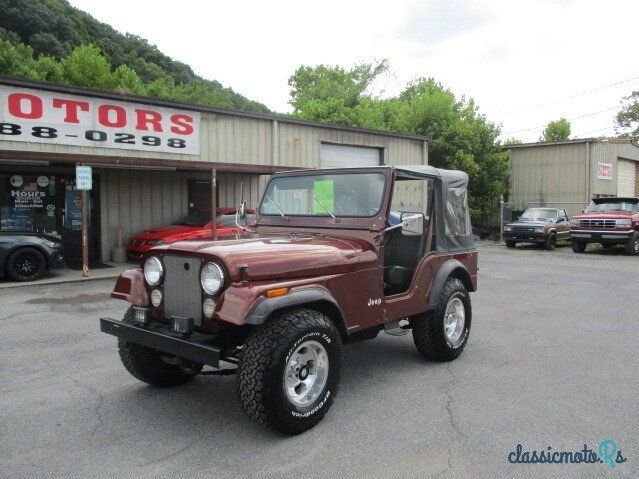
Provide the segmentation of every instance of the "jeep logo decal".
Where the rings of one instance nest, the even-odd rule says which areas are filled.
[[[370,298],[367,304],[367,306],[371,307],[372,306],[377,306],[381,304],[381,298],[377,298],[377,299]]]

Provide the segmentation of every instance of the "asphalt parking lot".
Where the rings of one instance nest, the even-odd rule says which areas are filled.
[[[342,386],[331,411],[316,428],[298,437],[279,437],[261,429],[245,417],[235,396],[235,376],[206,376],[176,389],[161,391],[132,379],[119,362],[114,339],[97,331],[99,316],[121,317],[128,305],[108,297],[113,280],[0,290],[0,371],[0,476],[8,478],[68,477],[213,477],[218,478],[411,477],[639,477],[639,369],[636,362],[639,340],[639,259],[600,250],[577,256],[566,247],[550,253],[531,246],[509,250],[502,246],[480,247],[480,291],[472,295],[474,314],[470,340],[464,354],[452,364],[428,363],[417,354],[410,335],[397,338],[382,334],[378,339],[346,347]],[[526,449],[581,450],[585,444],[595,450],[603,439],[614,439],[627,461],[613,469],[607,464],[548,465],[510,464],[507,457],[519,442]]]

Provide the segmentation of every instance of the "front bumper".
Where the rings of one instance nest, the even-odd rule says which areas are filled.
[[[527,242],[545,242],[547,238],[548,234],[541,232],[523,232],[513,231],[505,232],[504,230],[503,235],[504,240],[510,241]]]
[[[66,266],[64,258],[63,251],[61,248],[55,248],[50,251],[49,255],[48,268],[51,269],[63,268]]]
[[[160,352],[179,357],[198,363],[215,367],[219,367],[219,363],[224,349],[224,345],[219,336],[194,332],[187,337],[171,331],[168,325],[157,322],[152,322],[147,326],[123,322],[107,318],[100,318],[100,331],[115,336],[129,342],[152,348]]]
[[[627,242],[634,232],[634,230],[608,230],[604,231],[596,230],[589,230],[571,229],[570,233],[572,240],[580,242],[607,243],[623,243]]]

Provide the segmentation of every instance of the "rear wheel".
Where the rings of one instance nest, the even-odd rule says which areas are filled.
[[[43,254],[35,248],[25,247],[16,250],[9,256],[6,267],[8,276],[14,280],[23,282],[36,280],[42,276],[46,268],[46,263]]]
[[[557,238],[555,233],[549,233],[549,234],[544,244],[545,249],[548,250],[553,250],[556,248],[556,244]]]
[[[419,352],[427,358],[438,361],[451,361],[457,358],[462,352],[468,340],[472,316],[470,297],[462,282],[456,278],[450,278],[441,292],[437,309],[417,315],[411,318],[411,323],[414,342]]]
[[[514,241],[507,240],[505,241],[506,247],[511,248],[515,248],[515,247],[517,243]]]
[[[317,311],[308,309],[297,309],[278,313],[268,322],[251,332],[243,348],[238,370],[238,393],[240,401],[247,415],[265,427],[284,434],[295,435],[310,429],[320,422],[331,406],[340,385],[342,356],[340,336],[335,326],[327,316]]]
[[[627,242],[625,248],[625,253],[629,255],[639,255],[639,234],[638,232],[634,232]]]
[[[573,240],[571,243],[571,245],[573,252],[578,253],[584,253],[586,249],[587,245],[587,243],[575,241]]]
[[[120,357],[123,364],[130,374],[140,381],[156,386],[163,387],[172,387],[180,385],[191,380],[195,375],[195,373],[187,373],[176,364],[172,364],[163,359],[156,350],[137,344],[118,339],[118,348]],[[129,307],[122,321],[125,323],[131,323],[133,319],[133,310]]]

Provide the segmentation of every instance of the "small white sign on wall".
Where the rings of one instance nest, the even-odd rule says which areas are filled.
[[[602,180],[606,180],[613,181],[613,165],[608,163],[604,163],[598,162],[597,165],[597,179]]]

